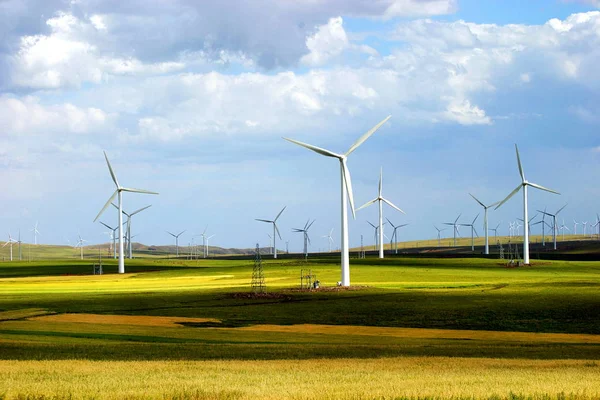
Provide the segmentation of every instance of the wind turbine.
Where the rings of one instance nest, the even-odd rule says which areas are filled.
[[[530,263],[529,250],[529,240],[528,223],[527,190],[529,186],[552,193],[561,194],[557,192],[534,183],[528,182],[525,177],[521,163],[517,146],[515,143],[515,147],[518,165],[521,178],[521,182],[503,201],[498,204],[497,209],[501,206],[520,190],[523,189],[523,207],[524,233],[523,249],[524,263],[526,265]]]
[[[78,237],[78,241],[75,247],[79,247],[80,249],[80,259],[83,260],[83,244],[87,241],[83,239],[79,233]]]
[[[212,234],[214,235],[207,236],[205,240],[205,252],[206,256],[204,257],[208,257],[209,255],[209,240],[215,236],[216,236],[216,234]]]
[[[528,225],[528,232],[530,236],[531,234],[531,222],[536,218],[538,214],[537,214],[530,218],[527,227]],[[519,218],[517,218],[517,220],[523,222],[523,219]]]
[[[585,222],[581,222],[581,223],[583,227],[583,234],[585,237],[586,233],[586,230],[588,222],[589,221],[583,221]]]
[[[453,226],[454,234],[454,241],[453,246],[456,247],[456,237],[458,233],[459,235],[458,226],[462,224],[459,224],[457,223],[459,218],[460,218],[461,214],[459,214],[459,215],[453,223],[444,223],[444,225],[448,225]]]
[[[349,199],[352,216],[355,218],[355,212],[350,173],[347,167],[347,157],[353,152],[376,131],[386,122],[391,118],[391,114],[367,132],[354,143],[345,154],[338,154],[325,149],[287,138],[284,139],[296,144],[314,151],[324,156],[336,158],[340,161],[340,165],[341,205],[341,286],[350,286],[349,253],[348,232],[347,203]]]
[[[40,234],[40,233],[37,228],[38,227],[38,223],[37,220],[35,224],[30,231],[33,232],[34,238],[34,244],[37,245],[37,235]]]
[[[331,253],[332,249],[332,245],[334,241],[332,237],[332,234],[334,229],[332,228],[329,234],[321,237],[326,238],[328,239],[329,247],[329,253]]]
[[[14,240],[9,231],[8,237],[8,241],[4,243],[2,247],[9,245],[10,249],[10,261],[13,261],[13,243],[18,243],[18,241]]]
[[[577,225],[579,224],[574,218],[573,220],[574,226],[573,235],[576,236],[577,232]]]
[[[308,235],[308,230],[312,225],[315,221],[314,219],[313,222],[310,222],[310,218],[305,225],[303,229],[296,228],[292,228],[294,232],[298,233],[302,232],[303,233],[304,245],[304,253],[306,258],[308,255],[308,246],[310,243],[310,239]]]
[[[20,236],[20,228],[19,230],[18,240],[17,242],[19,246],[18,250],[19,252],[19,261],[23,260],[22,259],[22,255],[21,248],[22,242]]]
[[[276,224],[277,219],[280,217],[284,210],[285,210],[286,206],[284,206],[282,210],[278,213],[274,220],[256,219],[258,221],[269,223],[273,224],[273,251],[274,259],[277,259],[276,239],[275,234],[277,234],[281,240],[281,236],[280,233]]]
[[[384,258],[383,239],[383,214],[382,203],[384,202],[390,206],[401,212],[404,214],[406,213],[393,204],[382,196],[382,168],[380,174],[378,197],[366,203],[357,209],[357,211],[377,202],[379,206],[379,257],[380,259]]]
[[[397,255],[398,251],[397,229],[409,225],[407,224],[403,224],[396,226],[387,218],[386,219],[388,222],[393,228],[393,232],[392,237],[390,243],[390,249],[394,243],[395,253]]]
[[[434,225],[434,229],[435,228],[437,232],[438,246],[439,247],[440,247],[441,237],[441,232],[445,230],[446,230],[446,228],[442,229],[436,228],[438,227]]]
[[[375,225],[369,221],[366,222],[374,228],[374,249],[378,249],[377,248],[379,245],[379,236],[378,234],[379,228],[380,227]],[[384,233],[385,238],[387,238],[387,237]],[[386,223],[382,224],[385,225]]]
[[[182,231],[178,234],[176,235],[168,231],[166,232],[175,238],[176,242],[176,257],[178,257],[178,240],[179,236],[185,232],[185,231],[186,230]]]
[[[563,231],[568,230],[570,229],[565,225],[564,219],[563,218],[563,222],[561,226],[560,225],[560,230],[562,230],[562,239],[564,242],[564,236],[565,232]]]
[[[501,226],[501,223],[497,223],[499,224],[495,227],[497,228],[489,228],[490,231],[494,231],[495,235],[494,238],[497,243],[497,229],[498,231],[500,224]]]
[[[105,151],[104,153],[105,157],[111,177],[116,186],[116,189],[94,220],[94,223],[111,203],[116,195],[118,198],[118,210],[119,208],[118,217],[119,221],[118,225],[119,229],[119,258],[118,273],[125,273],[124,264],[123,232],[122,205],[122,192],[130,192],[148,194],[158,194],[158,193],[145,190],[121,187],[112,168]]]
[[[540,212],[552,218],[553,222],[552,228],[553,234],[553,241],[554,245],[553,249],[555,250],[557,249],[556,238],[557,233],[556,220],[556,216],[568,205],[566,204],[558,210],[555,214],[547,213],[546,211],[542,211],[538,210],[538,212]]]
[[[113,258],[116,259],[116,229],[117,231],[118,227],[113,228],[101,221],[98,221],[107,228],[112,231],[112,241],[113,241],[112,245],[114,254]]]
[[[477,215],[474,219],[471,224],[458,224],[461,226],[471,227],[472,245],[472,251],[474,251],[474,234],[477,235],[478,238],[479,236],[474,226],[474,224],[477,219],[479,215],[478,213]]]
[[[485,247],[484,254],[489,255],[488,231],[488,209],[500,203],[496,202],[487,206],[470,193],[468,194],[478,203],[484,208],[484,220],[485,242]]]
[[[126,227],[127,249],[126,253],[128,254],[128,258],[132,260],[132,243],[131,238],[132,240],[131,231],[132,217],[137,214],[143,211],[152,206],[153,205],[150,205],[143,207],[131,213],[128,213],[123,210],[123,214],[127,216]],[[113,203],[112,205],[117,208],[119,208]]]

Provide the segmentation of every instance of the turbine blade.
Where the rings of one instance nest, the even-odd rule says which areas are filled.
[[[343,173],[345,186],[347,191],[347,193],[351,208],[353,217],[355,220],[355,216],[356,212],[354,207],[354,203],[352,186],[350,174],[346,164],[346,159],[341,159],[341,166]]]
[[[308,230],[316,220],[313,220],[308,226],[306,229],[307,232]]]
[[[378,228],[376,226],[369,221],[365,221],[374,228]]]
[[[355,210],[358,211],[376,202],[379,199],[376,199],[369,201],[357,209]]]
[[[137,210],[130,214],[130,216],[132,216],[150,207],[151,207],[151,205],[147,205],[149,206],[146,206],[142,208]]]
[[[275,222],[273,221],[261,219],[255,219],[255,220],[263,222],[270,223]]]
[[[477,215],[473,221],[472,224],[474,224],[477,219],[478,218],[480,214],[477,214]]]
[[[379,197],[382,197],[382,167],[380,171],[379,189]]]
[[[406,214],[405,212],[386,199],[382,199],[385,203],[399,211],[404,214]]]
[[[122,191],[132,192],[136,193],[151,194],[158,195],[159,193],[146,190],[130,188],[121,188]]]
[[[515,144],[516,153],[520,175],[522,179],[522,182],[525,182],[525,178],[521,163],[519,154],[517,145]]]
[[[314,151],[320,154],[328,157],[341,158],[341,155],[335,153],[325,149],[305,143],[295,140],[284,137],[283,138],[283,139],[301,146]]]
[[[276,222],[277,220],[283,212],[287,206],[284,206],[282,210],[280,211],[276,217],[273,222]]]
[[[172,233],[168,231],[166,231],[167,233],[174,237],[177,236]]]
[[[456,223],[459,219],[462,214],[461,212],[457,218],[456,218],[455,223],[456,225]]]
[[[475,228],[474,226],[473,228],[474,232],[477,237],[479,237],[479,236],[476,229]]]
[[[534,183],[528,182],[528,185],[538,189],[546,191],[552,193],[561,195],[560,194],[560,193],[551,189],[546,188],[540,185]]]
[[[94,221],[95,222],[100,216],[109,206],[110,205],[117,194],[118,193],[118,189],[117,189],[108,200],[105,204],[104,206],[95,218]]]
[[[109,169],[109,171],[114,182],[118,189],[120,187],[116,176],[112,168],[107,156],[106,152],[104,151],[105,158]]]
[[[280,240],[282,240],[279,230],[276,224],[274,223],[273,222],[277,235],[279,236]]]
[[[100,223],[106,227],[111,230],[113,230],[115,229],[111,227],[104,223],[105,222],[99,221]]]
[[[560,212],[561,211],[566,207],[568,203],[566,204],[562,207],[556,212],[555,216],[559,214]]]
[[[386,217],[386,219],[390,225],[394,228],[396,228],[396,226],[394,226],[394,224],[389,220],[390,219]]]
[[[469,194],[470,196],[483,207],[485,208],[486,206],[479,200],[473,195],[470,192]]]
[[[176,236],[179,236],[185,232],[186,230],[182,231]]]
[[[409,225],[407,222],[406,224],[402,224],[397,227],[398,228],[405,227],[403,226],[408,226]]]
[[[391,118],[391,115],[387,117],[372,128],[359,138],[350,148],[346,153],[345,155],[348,156],[374,133],[386,122]]]
[[[495,209],[497,209],[500,207],[513,196],[521,189],[522,185],[523,184],[519,184],[519,186],[512,191],[509,195],[496,206]]]

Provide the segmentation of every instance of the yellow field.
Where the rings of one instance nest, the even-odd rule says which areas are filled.
[[[157,399],[176,398],[289,399],[352,399],[414,397],[435,397],[444,392],[444,398],[459,398],[486,399],[491,397],[508,398],[512,395],[522,395],[534,398],[561,398],[562,394],[572,398],[600,399],[600,364],[589,361],[537,361],[427,357],[401,357],[403,358],[278,361],[113,362],[71,361],[0,361],[0,396],[4,391],[6,399],[33,397],[43,394],[48,398],[84,398],[107,399],[140,398]]]

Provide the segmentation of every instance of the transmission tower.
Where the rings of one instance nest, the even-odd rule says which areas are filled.
[[[254,265],[253,269],[251,286],[254,293],[265,293],[266,289],[265,280],[262,266],[262,262],[260,252],[259,244],[256,245]]]

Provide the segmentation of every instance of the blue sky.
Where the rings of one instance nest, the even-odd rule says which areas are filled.
[[[186,230],[179,243],[187,244],[208,225],[213,244],[224,247],[250,247],[268,244],[269,227],[253,220],[273,218],[284,205],[288,206],[279,223],[283,238],[295,252],[302,248],[302,235],[293,235],[290,228],[303,226],[307,219],[317,219],[311,230],[312,250],[327,248],[325,236],[333,227],[335,244],[339,246],[339,163],[282,140],[285,136],[343,153],[364,132],[391,113],[391,120],[349,157],[356,207],[375,197],[380,167],[384,175],[384,195],[406,212],[406,216],[386,207],[383,212],[396,224],[410,223],[398,236],[415,241],[436,237],[434,226],[453,220],[461,212],[465,223],[481,211],[468,192],[489,203],[502,199],[519,183],[514,144],[518,144],[528,180],[561,191],[561,196],[531,190],[530,213],[539,208],[557,209],[568,203],[563,215],[570,230],[576,221],[596,219],[600,153],[600,73],[596,67],[600,56],[600,4],[596,1],[524,1],[415,0],[283,2],[272,0],[250,2],[76,1],[7,0],[0,3],[0,179],[3,183],[0,240],[21,230],[24,241],[32,240],[29,228],[39,220],[40,242],[58,244],[75,241],[79,233],[92,244],[107,241],[104,227],[92,221],[114,189],[102,152],[106,151],[122,185],[160,191],[160,196],[124,195],[124,207],[129,211],[153,204],[134,221],[133,231],[144,244],[168,244],[173,240],[166,232]],[[358,246],[361,234],[369,244],[378,209],[373,207],[360,211],[350,225],[350,244]],[[508,223],[523,215],[518,197],[490,214],[490,225],[501,223],[500,233],[507,234]],[[110,209],[101,219],[111,225],[118,216]]]

